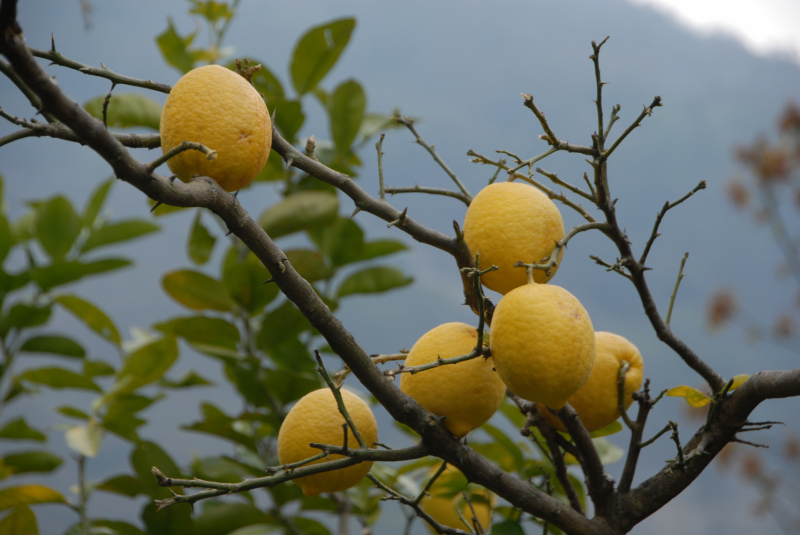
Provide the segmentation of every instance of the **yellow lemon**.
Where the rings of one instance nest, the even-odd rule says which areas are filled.
[[[512,290],[502,298],[495,309],[491,327],[491,350],[495,366],[500,377],[514,393],[525,399],[543,404],[554,409],[561,409],[570,397],[578,391],[589,378],[595,357],[595,335],[589,315],[579,301],[568,291],[558,286],[530,283]]]
[[[473,520],[475,516],[480,523],[484,533],[488,533],[491,527],[492,508],[496,500],[495,494],[481,487],[469,488],[465,476],[456,468],[449,466],[436,480],[429,491],[430,496],[425,497],[420,503],[421,508],[437,522],[445,526],[466,531],[467,528],[458,515],[459,510],[466,521],[473,527]],[[466,491],[475,510],[474,516],[472,510],[463,497],[462,491]],[[430,525],[426,523],[432,533],[436,533]]]
[[[533,186],[516,182],[493,183],[480,191],[471,202],[464,221],[464,238],[473,256],[480,252],[480,266],[484,269],[496,264],[500,269],[483,275],[482,282],[486,287],[503,294],[527,283],[526,270],[512,267],[517,260],[527,263],[541,263],[553,253],[555,244],[565,237],[563,221],[558,208],[543,192]],[[555,274],[557,267],[553,267],[548,277],[544,271],[536,270],[533,279],[538,283],[547,283]]]
[[[401,376],[400,389],[429,411],[437,415],[446,417],[444,424],[453,435],[460,438],[485,423],[497,411],[505,395],[505,385],[494,370],[492,359],[478,357],[470,360],[429,369],[414,374],[406,373]],[[477,332],[475,328],[463,323],[454,322],[441,325],[427,332],[414,344],[405,361],[405,366],[418,366],[432,362],[439,358],[446,359],[470,353],[477,345]]]
[[[281,464],[292,464],[314,456],[320,453],[319,449],[312,448],[309,444],[314,443],[342,446],[344,417],[340,414],[334,395],[328,387],[311,392],[300,399],[290,411],[280,428],[278,438],[278,456]],[[294,480],[307,496],[316,496],[322,493],[343,491],[356,485],[367,475],[373,462],[363,462],[346,468],[321,473],[299,478]],[[378,440],[377,425],[374,415],[368,405],[356,395],[346,390],[340,390],[347,411],[368,447],[374,448],[373,444]],[[357,448],[358,444],[352,430],[348,429],[348,447]],[[330,461],[343,457],[340,455],[331,454]],[[314,464],[328,461],[324,458],[309,464]]]
[[[626,361],[630,366],[625,376],[624,406],[626,410],[632,403],[632,394],[641,387],[643,375],[643,361],[639,350],[624,337],[608,332],[596,332],[596,355],[592,371],[588,380],[579,391],[569,398],[568,402],[574,408],[588,432],[600,430],[621,417],[618,406],[618,376],[620,365]],[[560,431],[567,431],[561,420],[541,405],[537,405],[538,410],[549,424]]]
[[[163,108],[160,126],[162,151],[165,152],[185,141],[198,142],[218,152],[215,160],[209,160],[199,151],[187,150],[167,160],[168,167],[181,181],[188,182],[195,174],[214,178],[225,191],[236,191],[250,184],[263,168],[270,152],[272,136],[271,119],[262,98],[251,84],[237,73],[218,65],[209,65],[189,71],[173,87]]]

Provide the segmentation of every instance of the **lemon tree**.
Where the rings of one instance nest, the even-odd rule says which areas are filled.
[[[0,216],[0,396],[4,405],[30,401],[40,389],[84,391],[55,409],[63,425],[51,429],[23,417],[0,420],[0,441],[36,442],[0,457],[0,533],[39,533],[39,506],[67,507],[75,522],[66,533],[175,534],[327,534],[352,519],[371,532],[386,507],[400,506],[408,521],[395,529],[410,532],[418,515],[437,533],[553,533],[623,535],[679,495],[741,431],[761,431],[773,423],[750,423],[749,414],[766,399],[800,396],[800,370],[770,371],[727,379],[691,350],[669,325],[683,273],[678,275],[664,320],[653,296],[669,292],[651,287],[649,256],[666,214],[706,186],[704,182],[661,209],[648,239],[640,249],[616,210],[616,184],[608,162],[623,141],[663,103],[658,96],[622,131],[611,129],[620,118],[618,105],[606,118],[599,55],[604,42],[592,44],[598,125],[587,146],[560,139],[531,94],[523,94],[523,103],[542,127],[543,153],[522,157],[503,149],[508,159],[468,152],[475,162],[510,180],[489,185],[475,196],[406,116],[368,113],[365,92],[355,79],[327,83],[355,28],[354,18],[336,19],[307,30],[294,46],[287,85],[256,57],[240,58],[262,66],[251,78],[260,101],[233,69],[222,43],[240,2],[190,0],[190,12],[205,23],[209,46],[198,47],[195,33],[181,33],[172,21],[156,41],[167,62],[182,73],[220,73],[232,82],[210,83],[203,77],[197,87],[222,86],[221,99],[235,111],[195,121],[200,96],[188,91],[188,104],[162,108],[144,95],[110,92],[79,106],[52,79],[51,69],[64,68],[122,85],[179,96],[183,89],[81,64],[58,51],[27,48],[13,0],[3,0],[0,9],[0,69],[41,116],[35,123],[3,109],[2,118],[20,129],[0,139],[0,149],[25,137],[50,137],[85,145],[110,164],[116,178],[148,196],[156,217],[190,218],[187,253],[192,266],[165,273],[160,285],[183,311],[130,334],[72,284],[131,265],[103,248],[155,232],[151,219],[111,220],[102,209],[115,178],[99,184],[81,210],[62,194],[31,201],[21,217]],[[587,271],[587,277],[621,276],[632,283],[656,337],[707,384],[707,394],[682,385],[666,392],[709,407],[706,418],[689,440],[673,421],[654,428],[647,418],[661,395],[651,396],[649,380],[633,395],[642,376],[634,348],[617,338],[595,335],[588,313],[567,289],[548,284],[570,239],[582,233],[611,240],[617,260],[594,259],[611,274]],[[351,295],[379,294],[412,282],[404,272],[380,259],[406,248],[399,240],[367,240],[353,216],[361,212],[377,217],[390,229],[452,256],[477,326],[445,324],[407,350],[369,354],[334,314]],[[227,444],[211,455],[174,460],[168,451],[184,445],[159,445],[146,421],[174,414],[180,389],[209,387],[213,381],[190,370],[175,377],[174,363],[203,355],[221,367],[212,380],[226,385],[202,402],[183,430],[212,436]],[[191,125],[189,136],[243,119],[265,124],[266,117],[234,107],[263,104],[276,114],[270,151],[245,146],[245,155],[225,160],[232,139],[221,135],[144,163],[128,148],[160,148],[174,125]],[[453,181],[455,189],[385,187],[382,131],[396,126],[404,127]],[[448,196],[465,204],[464,232],[455,222],[452,236],[419,223],[412,208],[398,209],[386,193],[425,193]],[[214,148],[224,169],[236,169],[231,183],[212,166],[179,171],[210,178],[177,185],[158,168],[165,161],[180,168],[181,155],[207,156]],[[588,431],[613,416],[614,391],[626,428],[627,458],[616,482],[603,466],[623,457],[622,449]],[[575,155],[590,165],[584,188],[532,165],[557,152]],[[86,482],[96,457],[107,455],[110,435],[129,452],[129,468]],[[88,505],[98,491],[141,507],[138,520],[116,521]],[[676,454],[649,477],[637,477],[637,461],[667,432]],[[228,191],[272,186],[275,202],[254,219]],[[60,484],[52,475],[66,459],[53,437],[72,451],[78,477],[73,494],[31,480]],[[353,180],[362,166],[365,143],[375,138],[379,170],[367,189]],[[377,422],[391,421],[413,438],[377,443]],[[308,114],[321,112],[328,129],[318,137],[299,138]],[[566,231],[550,201],[557,201],[585,221]],[[537,403],[557,411],[571,437],[567,439],[537,411]],[[75,335],[51,332],[53,311],[74,319]],[[20,354],[51,354],[58,364],[19,366]],[[437,502],[448,512],[477,520],[460,526],[436,512]],[[365,403],[340,387],[368,390],[377,419]],[[504,295],[495,308],[483,294],[483,285]],[[445,462],[459,471],[458,477],[429,470]],[[636,422],[625,414],[632,397],[639,404]],[[164,135],[118,130],[161,127]],[[590,394],[589,410],[579,403],[581,388]],[[256,139],[237,124],[238,140]],[[97,335],[102,351],[82,340]],[[236,395],[236,404],[222,404],[221,395]],[[219,270],[207,267],[212,257],[220,260]],[[455,498],[468,481],[467,498]],[[227,67],[194,68],[228,61]],[[591,411],[611,407],[601,418]],[[220,228],[206,226],[212,216]]]

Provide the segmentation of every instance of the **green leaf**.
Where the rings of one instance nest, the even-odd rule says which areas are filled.
[[[216,241],[213,235],[211,235],[201,221],[201,210],[197,210],[196,216],[189,236],[188,247],[188,255],[195,264],[201,265],[206,263],[209,259]]]
[[[222,457],[207,457],[203,458],[196,458],[191,466],[194,477],[205,480],[228,483],[236,483],[241,482],[248,473],[240,464],[226,459]]]
[[[204,274],[193,270],[181,270],[168,273],[162,278],[162,285],[165,291],[176,301],[193,310],[205,310],[230,311],[234,305],[223,283]]]
[[[0,520],[0,535],[38,535],[39,532],[35,514],[29,507],[20,505],[16,507],[12,512]]]
[[[47,451],[41,450],[36,451],[28,451],[20,453],[13,453],[5,455],[2,460],[6,467],[10,467],[16,475],[20,473],[41,472],[50,472],[59,467],[62,463],[61,458]]]
[[[0,439],[31,440],[43,442],[47,440],[46,436],[39,431],[28,426],[24,418],[18,418],[5,425],[0,431]]]
[[[599,455],[602,464],[606,465],[614,463],[623,457],[624,453],[623,449],[609,441],[603,438],[593,438],[592,440]]]
[[[709,397],[703,393],[695,389],[688,386],[678,386],[667,391],[666,395],[672,397],[682,397],[693,407],[699,408],[705,406],[711,401]]]
[[[623,430],[622,424],[617,420],[599,430],[595,431],[590,434],[592,438],[597,438],[612,435],[617,433]]]
[[[5,215],[0,212],[0,263],[6,258],[14,243],[14,239],[11,227]]]
[[[82,247],[82,252],[86,252],[95,248],[130,240],[157,231],[160,227],[148,221],[134,219],[105,225],[93,231]]]
[[[89,420],[90,416],[86,413],[76,408],[69,406],[62,406],[58,408],[55,411],[68,417],[80,419],[85,420]]]
[[[84,361],[83,371],[84,375],[91,377],[106,376],[114,375],[116,371],[112,366],[105,362],[101,361],[93,361],[88,359]]]
[[[141,483],[143,493],[155,499],[163,499],[171,496],[171,492],[165,488],[159,486],[151,468],[156,467],[169,477],[181,478],[182,474],[170,456],[156,443],[145,441],[137,445],[131,455],[131,464]],[[176,487],[174,491],[181,493],[180,489]]]
[[[53,335],[43,335],[30,338],[24,342],[20,348],[20,351],[27,352],[48,353],[67,357],[78,358],[84,358],[86,353],[83,347],[72,339],[63,336]]]
[[[251,82],[258,92],[264,95],[270,107],[274,101],[280,101],[285,100],[285,93],[282,85],[280,81],[266,65],[265,62],[257,60],[251,57],[247,58],[251,65],[261,65],[261,67],[251,78]],[[237,68],[235,61],[228,62],[227,68],[234,70]],[[244,58],[240,61],[244,64]]]
[[[330,276],[330,271],[325,263],[322,255],[318,252],[306,249],[285,250],[285,255],[290,263],[301,276],[309,282],[313,282],[326,279]]]
[[[246,249],[242,249],[232,246],[225,257],[222,268],[222,278],[229,294],[235,302],[253,314],[259,313],[263,308],[277,297],[279,290],[276,284],[272,283],[264,284],[272,276],[261,262],[253,253]]]
[[[99,184],[93,192],[84,209],[83,218],[84,225],[91,228],[100,212],[115,180],[114,175]]]
[[[101,445],[103,436],[103,428],[91,418],[86,425],[77,425],[70,428],[66,431],[65,436],[66,443],[69,448],[78,453],[87,457],[94,458],[97,454]]]
[[[156,41],[163,56],[168,63],[182,72],[185,73],[193,69],[195,65],[203,56],[202,52],[195,50],[189,48],[193,42],[196,32],[189,34],[182,38],[176,31],[172,19],[168,16],[168,28],[161,34],[156,37]]]
[[[397,240],[388,239],[386,240],[377,240],[370,242],[365,242],[360,252],[353,261],[363,261],[379,257],[386,256],[409,249],[405,244]]]
[[[39,206],[37,211],[36,230],[38,238],[44,250],[53,258],[61,258],[71,249],[80,232],[82,221],[68,200],[61,196],[56,196]]]
[[[103,390],[88,377],[76,373],[67,369],[56,367],[45,367],[28,370],[17,377],[17,378],[36,384],[41,384],[56,389],[71,388],[91,390],[100,392]]]
[[[301,37],[296,46],[290,68],[293,84],[298,93],[302,95],[312,90],[335,64],[348,42],[355,25],[355,19],[348,18],[334,21],[311,29]]]
[[[158,102],[143,95],[135,93],[113,93],[109,101],[106,112],[107,126],[112,127],[144,127],[159,131],[162,106]],[[107,95],[101,95],[84,103],[83,107],[91,115],[102,122],[103,119],[103,106]]]
[[[287,404],[300,398],[310,392],[319,388],[321,383],[321,379],[317,373],[313,371],[272,370],[268,369],[264,371],[265,376],[264,387],[268,389],[272,396],[277,397],[282,403]]]
[[[525,464],[524,456],[519,446],[502,431],[490,424],[486,423],[480,429],[488,434],[513,457],[515,464],[515,470],[518,471],[522,469]]]
[[[377,134],[382,131],[394,129],[399,129],[404,127],[393,118],[400,115],[399,109],[395,111],[391,116],[375,113],[366,113],[362,121],[360,129],[358,133],[358,138],[364,141]]]
[[[179,379],[175,381],[165,378],[158,382],[162,387],[174,388],[185,388],[197,386],[213,386],[214,384],[199,375],[190,369]]]
[[[229,8],[228,4],[211,0],[202,1],[198,0],[191,0],[192,7],[189,12],[192,14],[200,15],[213,25],[222,19],[228,20],[232,18],[234,14]]]
[[[114,395],[132,392],[137,389],[158,380],[172,365],[178,357],[178,347],[176,339],[170,335],[143,347],[130,354],[125,360],[121,369],[118,373],[117,383],[112,388]]]
[[[224,535],[235,529],[256,524],[262,524],[270,521],[271,517],[253,505],[241,503],[226,503],[206,508],[194,521],[194,535]]]
[[[275,113],[275,126],[283,135],[285,139],[291,143],[296,142],[296,137],[297,133],[303,125],[306,118],[300,102],[295,100],[284,100],[278,102],[273,105],[272,109]]]
[[[46,323],[49,319],[52,311],[50,306],[44,307],[40,307],[20,303],[12,306],[4,317],[0,321],[0,336],[5,337],[11,329],[15,328],[19,331],[25,328],[38,326]]]
[[[510,520],[505,520],[505,521],[498,523],[493,524],[491,527],[491,531],[492,535],[526,535],[522,527],[518,521]]]
[[[143,485],[139,479],[126,474],[111,477],[98,484],[95,489],[118,494],[133,498],[140,494],[143,494]]]
[[[297,337],[291,337],[277,344],[270,345],[265,350],[272,360],[282,368],[294,370],[315,370],[317,365],[316,361],[311,355],[305,344],[302,343]]]
[[[738,388],[746,381],[750,378],[750,375],[744,374],[740,374],[733,377],[733,382],[730,387],[728,391],[732,391]]]
[[[204,419],[187,426],[181,426],[182,429],[204,433],[227,439],[242,445],[250,449],[254,449],[254,439],[237,431],[232,427],[235,420],[210,403],[202,403],[201,407],[204,417]]]
[[[229,533],[228,535],[268,535],[277,532],[282,532],[282,529],[280,525],[263,524],[255,524],[237,529]]]
[[[264,211],[259,218],[259,223],[269,236],[273,239],[332,221],[337,215],[339,204],[336,196],[328,193],[316,191],[301,191],[288,197]]]
[[[359,293],[381,293],[392,289],[401,287],[411,283],[413,278],[405,276],[402,271],[396,268],[392,267],[379,266],[365,269],[354,274],[347,278],[340,286],[337,294],[338,298]]]
[[[258,182],[264,182],[284,180],[286,179],[287,173],[282,157],[275,151],[271,151],[264,167],[254,180]]]
[[[90,523],[93,527],[102,528],[107,528],[111,530],[111,535],[147,535],[142,530],[127,522],[101,519],[99,520],[94,520]],[[97,535],[105,535],[109,532],[102,532]],[[81,532],[79,535],[83,535]]]
[[[163,333],[181,337],[190,343],[212,345],[235,349],[240,341],[240,333],[236,326],[221,318],[212,318],[199,316],[194,316],[174,318],[166,322],[152,326]]]
[[[309,330],[312,328],[310,323],[296,307],[293,303],[287,300],[279,307],[264,315],[262,321],[261,328],[257,335],[256,340],[257,346],[264,351],[268,351],[270,346],[277,345],[284,341],[297,336],[302,332]]]
[[[147,533],[153,535],[183,535],[194,534],[193,526],[194,522],[191,505],[187,504],[177,504],[160,511],[154,502],[150,501],[143,509],[140,515],[143,522]]]
[[[297,516],[292,520],[304,535],[331,535],[331,534],[327,527],[318,521],[308,518]]]
[[[14,242],[24,242],[33,239],[36,235],[36,224],[38,216],[36,210],[30,210],[15,220],[11,225],[11,233]]]
[[[364,233],[358,225],[348,217],[339,217],[323,227],[318,227],[309,231],[309,235],[322,251],[330,260],[333,266],[340,266],[357,261],[362,253],[364,245]]]
[[[8,487],[0,490],[0,512],[11,508],[43,503],[60,503],[67,504],[66,499],[57,491],[51,488],[35,484],[12,487]]]
[[[120,345],[121,339],[118,330],[114,324],[108,316],[93,304],[75,295],[61,295],[54,300],[59,303],[66,309],[87,325],[91,329],[103,337],[117,345]]]
[[[350,152],[350,148],[358,133],[363,119],[366,106],[366,97],[362,88],[355,80],[350,79],[339,85],[333,92],[328,100],[328,110],[330,117],[330,123],[331,135],[338,153],[343,154]]]
[[[55,261],[49,266],[32,270],[31,278],[43,291],[47,291],[57,286],[74,282],[84,277],[120,269],[133,265],[130,260],[115,258],[107,258],[85,263],[78,261]]]

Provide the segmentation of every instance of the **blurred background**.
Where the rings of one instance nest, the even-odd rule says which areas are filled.
[[[522,104],[520,93],[531,93],[560,138],[587,146],[596,127],[594,77],[590,43],[611,36],[600,54],[607,112],[618,102],[621,118],[611,133],[619,134],[657,94],[664,102],[618,149],[609,163],[609,182],[620,222],[640,253],[663,203],[681,198],[703,179],[709,187],[666,215],[649,259],[649,285],[664,315],[684,252],[690,253],[673,313],[672,329],[724,377],[798,367],[797,288],[761,206],[747,162],[737,160],[736,147],[778,141],[778,120],[790,102],[800,100],[800,6],[792,2],[737,3],[624,0],[453,2],[259,2],[243,0],[226,36],[225,57],[258,57],[289,87],[288,65],[297,39],[310,27],[342,17],[356,17],[356,26],[347,49],[321,85],[329,89],[352,76],[367,92],[367,111],[389,115],[396,109],[417,119],[417,129],[475,195],[489,180],[494,170],[469,162],[468,149],[494,158],[498,148],[529,158],[546,150],[538,122]],[[715,461],[690,488],[634,529],[633,533],[800,532],[797,483],[770,490],[752,471],[757,461],[760,475],[781,472],[797,481],[798,463],[787,460],[784,449],[800,429],[797,399],[765,402],[750,419],[787,422],[748,438],[772,446],[749,464]],[[20,3],[19,19],[29,46],[47,50],[53,35],[58,51],[73,60],[172,85],[182,74],[165,63],[154,38],[171,24],[183,36],[198,28],[184,0],[77,2],[31,0]],[[459,276],[451,259],[363,212],[355,217],[370,239],[395,238],[410,248],[389,260],[415,281],[386,295],[353,297],[336,313],[368,353],[391,353],[410,347],[425,331],[447,321],[477,322],[463,301]],[[554,282],[570,290],[588,309],[596,329],[620,333],[640,347],[653,392],[683,384],[702,389],[702,381],[653,335],[631,283],[595,264],[589,254],[614,263],[614,248],[598,234],[582,233],[571,242]],[[135,260],[135,267],[75,287],[114,318],[123,335],[185,312],[160,289],[162,273],[191,265],[184,250],[194,211],[159,219],[161,231],[120,247],[118,253]],[[6,211],[14,219],[26,211],[26,202],[60,192],[79,206],[111,171],[90,149],[58,140],[30,138],[0,148],[0,172],[4,176]],[[209,398],[225,410],[238,411],[240,401],[222,385],[219,362],[185,349],[170,375],[177,376],[190,369],[218,384],[216,388],[184,389],[143,414],[149,422],[138,433],[156,439],[180,465],[230,447],[219,439],[178,429],[199,417],[198,402]],[[453,187],[448,178],[407,130],[387,130],[383,163],[387,186]],[[57,451],[64,418],[51,408],[64,402],[87,403],[93,395],[52,390],[3,410],[5,419],[21,414],[49,432]],[[387,200],[427,226],[452,235],[452,220],[462,222],[466,207],[452,198],[398,194]],[[109,82],[52,65],[49,70],[64,91],[80,104],[109,91]],[[656,432],[670,419],[678,421],[685,441],[699,425],[681,398],[665,398],[650,415],[649,430]],[[116,217],[150,218],[148,201],[134,188],[117,182],[105,207]],[[89,479],[104,477],[128,463],[129,444],[112,436],[87,466]],[[591,168],[580,157],[557,153],[538,164],[574,184]],[[135,522],[140,507],[123,498],[98,493],[88,510]],[[64,313],[56,313],[53,327],[81,338],[95,358],[117,358],[103,341],[82,335],[86,328]],[[268,182],[243,190],[238,199],[254,218],[280,197]],[[675,449],[665,437],[644,452],[635,484],[659,470]],[[307,99],[307,118],[297,138],[330,139],[329,128],[315,99]],[[75,518],[70,511],[43,505],[38,512],[42,534],[60,534]],[[374,195],[378,190],[376,153],[370,142],[360,153],[359,185]],[[0,76],[0,106],[9,113],[29,117],[31,107],[8,80]],[[376,406],[383,441],[394,446],[411,441],[394,428],[386,412]],[[797,228],[794,192],[788,186],[778,196],[787,230]],[[65,494],[76,481],[74,465],[66,462],[48,481]],[[374,533],[395,533],[396,504],[388,503]],[[731,202],[731,183],[752,189],[749,204]],[[730,300],[716,324],[708,322],[710,304],[720,305],[720,294]],[[216,276],[222,252],[219,247],[203,270]],[[581,222],[578,215],[560,206],[567,229]],[[340,195],[340,214],[350,215],[353,203]],[[625,431],[608,439],[625,448],[628,436]],[[163,103],[165,95],[125,87]],[[134,154],[147,162],[157,156],[141,149]],[[0,137],[17,128],[0,121]],[[617,479],[622,468],[620,461],[607,469]],[[301,238],[288,238],[282,245],[300,243]],[[39,366],[46,358],[30,357]]]

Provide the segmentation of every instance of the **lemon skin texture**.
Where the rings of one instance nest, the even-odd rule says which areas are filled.
[[[615,421],[621,416],[618,407],[618,374],[621,363],[626,361],[631,365],[625,375],[624,408],[628,409],[633,402],[632,394],[641,388],[643,376],[643,361],[640,353],[636,346],[623,337],[609,332],[596,332],[596,355],[592,372],[588,380],[578,392],[569,398],[569,403],[577,413],[585,428],[590,432],[600,430]],[[565,432],[566,428],[559,418],[540,405],[536,405],[539,412],[552,427]]]
[[[466,527],[457,514],[458,504],[462,503],[460,510],[465,519],[471,524],[473,516],[472,511],[469,506],[463,499],[462,490],[467,490],[465,477],[454,467],[449,466],[436,480],[429,491],[430,496],[423,498],[420,504],[421,508],[437,522],[445,526],[466,531]],[[486,533],[491,527],[492,508],[496,501],[495,495],[489,491],[481,488],[470,493],[475,511],[475,515]],[[453,480],[460,477],[465,482],[464,486],[453,496],[455,490]],[[432,527],[425,523],[431,533],[436,534]],[[476,496],[481,496],[480,500],[472,499]]]
[[[487,422],[501,405],[505,395],[505,385],[494,369],[492,358],[478,357],[470,360],[429,369],[414,374],[406,373],[401,376],[400,389],[413,398],[428,411],[440,416],[445,416],[444,426],[455,436],[460,438]],[[477,345],[477,332],[475,328],[463,323],[454,322],[440,325],[424,334],[413,346],[405,361],[405,366],[419,366],[438,360],[469,354]]]
[[[313,448],[308,444],[315,443],[342,446],[344,417],[340,414],[334,395],[328,387],[309,393],[297,402],[286,417],[279,431],[278,440],[278,455],[280,464],[291,464],[318,455],[321,450]],[[373,462],[364,462],[345,468],[321,473],[299,478],[294,480],[307,496],[317,496],[322,493],[339,492],[355,486],[364,478],[371,468]],[[366,444],[372,449],[378,438],[376,420],[369,406],[355,394],[342,389],[341,393],[346,409]],[[349,428],[347,445],[352,448],[358,447],[358,442]],[[341,459],[342,455],[330,454],[330,460]],[[315,464],[328,461],[324,458],[308,464]]]
[[[496,264],[500,269],[481,276],[483,284],[491,290],[504,294],[527,283],[526,269],[513,267],[514,262],[541,263],[552,254],[556,242],[565,236],[563,221],[558,208],[543,192],[530,185],[514,182],[493,183],[480,191],[471,202],[464,219],[464,238],[473,256],[479,252],[480,266],[484,269]],[[554,266],[548,275],[542,270],[534,271],[534,280],[538,283],[547,283],[555,274],[558,266]],[[560,264],[562,250],[557,259]]]
[[[236,191],[250,184],[264,167],[270,151],[272,138],[272,128],[270,116],[262,98],[251,84],[237,73],[218,65],[209,65],[189,71],[173,87],[163,108],[160,126],[163,153],[185,141],[198,142],[217,152],[216,158],[210,161],[201,151],[187,150],[167,160],[168,168],[181,180],[188,183],[195,174],[211,177],[226,191]]]
[[[512,392],[525,399],[542,404],[553,409],[561,409],[570,397],[578,391],[589,378],[595,358],[595,335],[589,315],[579,301],[568,291],[558,286],[530,283],[512,290],[500,300],[495,310],[491,327],[491,351],[498,374]]]

